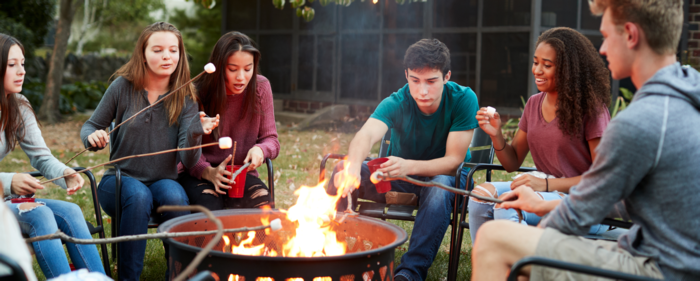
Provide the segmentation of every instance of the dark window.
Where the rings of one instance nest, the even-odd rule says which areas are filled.
[[[431,1],[434,3],[433,26],[437,28],[452,27],[477,27],[478,0],[438,0],[436,1]]]
[[[481,81],[480,106],[486,106],[518,108],[523,106],[519,97],[520,96],[527,98],[528,92],[528,76],[531,70],[530,65],[531,60],[529,54],[529,33],[493,33],[482,35],[483,43],[483,51],[481,67]]]
[[[298,57],[299,61],[298,68],[298,83],[297,90],[313,90],[313,82],[314,60],[314,36],[299,36],[299,44],[298,51],[299,49]]]
[[[291,30],[293,25],[293,21],[296,16],[293,10],[290,9],[288,5],[283,10],[277,9],[273,6],[272,1],[263,0],[259,2],[261,7],[260,18],[260,29],[265,30],[286,29]]]
[[[558,27],[563,26],[565,27],[576,28],[577,20],[577,5],[575,5],[573,1],[549,0],[543,0],[542,5],[541,26],[546,27]]]
[[[341,26],[343,30],[372,29],[379,29],[381,19],[380,6],[377,4],[373,4],[372,1],[364,1],[366,2],[355,1],[350,6],[344,7],[339,7],[342,20]]]
[[[334,67],[335,42],[333,36],[319,36],[317,40],[318,43],[317,48],[318,52],[317,63],[317,74],[316,91],[332,91]]]
[[[603,39],[602,35],[586,35],[586,36],[592,43],[595,48],[599,51],[603,41]]]
[[[342,36],[341,43],[341,50],[340,97],[345,98],[371,100],[376,100],[378,88],[378,64],[379,42],[379,35],[369,34],[348,34]],[[365,4],[360,2],[355,2],[355,4]]]
[[[435,38],[446,44],[450,51],[451,65],[451,76],[450,81],[453,81],[461,85],[471,87],[474,91],[476,82],[476,33],[436,33],[438,34],[433,34]]]
[[[531,0],[488,0],[484,1],[483,20],[483,26],[530,26],[530,20]]]
[[[387,4],[384,8],[384,29],[411,28],[423,28],[423,12],[425,9],[425,4],[416,2],[412,3],[410,1],[406,1],[407,3],[400,5],[394,1],[381,1]]]
[[[259,35],[259,45],[261,54],[260,67],[261,74],[265,76],[270,80],[272,88],[274,94],[289,94],[292,88],[291,77],[292,38],[292,35]]]
[[[227,3],[226,20],[226,29],[230,31],[237,30],[235,31],[246,30],[252,30],[256,29],[257,14],[257,5],[256,1],[230,1]]]
[[[305,20],[300,19],[300,30],[312,30],[324,32],[331,32],[335,30],[334,23],[335,12],[337,5],[331,3],[323,7],[319,2],[321,1],[315,1],[310,5],[315,11],[315,15],[312,21],[307,23]],[[288,10],[285,12],[292,14],[292,12]],[[307,6],[309,6],[308,1],[307,2]]]
[[[403,61],[405,53],[408,47],[418,41],[422,38],[421,34],[385,34],[383,38],[383,51],[382,80],[382,97],[386,97],[396,91],[407,83],[405,76]]]
[[[591,13],[588,1],[581,1],[581,29],[599,30],[601,22],[602,17],[598,16],[595,16]]]

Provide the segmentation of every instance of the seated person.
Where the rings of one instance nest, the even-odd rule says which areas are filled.
[[[388,161],[382,164],[379,171],[392,176],[410,176],[419,180],[439,182],[449,186],[455,186],[455,173],[460,163],[472,159],[468,149],[475,129],[478,125],[475,117],[478,107],[476,95],[471,89],[450,81],[450,54],[446,45],[436,39],[422,39],[408,48],[404,58],[405,73],[408,83],[379,104],[375,111],[350,143],[347,160],[348,164],[344,171],[339,171],[343,166],[342,162],[337,166],[328,188],[329,194],[352,193],[353,205],[358,197],[386,203],[385,194],[378,193],[371,182],[369,168],[364,161],[374,143],[379,142],[388,130],[392,130]],[[395,269],[395,280],[425,280],[429,269],[436,255],[450,220],[454,194],[438,188],[417,186],[403,181],[393,181],[390,188],[394,191],[417,194],[419,202],[419,207],[410,241],[410,249],[401,257],[401,264]],[[348,201],[340,199],[338,209],[345,210]],[[461,182],[466,183],[466,171]]]
[[[660,0],[651,5],[647,0],[615,1],[596,0],[591,3],[592,11],[603,14],[600,30],[605,40],[599,52],[607,58],[613,79],[629,77],[638,89],[631,104],[611,121],[597,149],[597,158],[578,184],[570,189],[569,197],[553,201],[543,201],[525,185],[504,196],[506,200],[517,198],[516,201],[501,204],[503,208],[515,208],[541,215],[549,213],[540,223],[538,228],[524,226],[508,221],[494,221],[484,224],[478,232],[472,258],[473,264],[472,280],[504,280],[512,265],[523,257],[537,256],[667,280],[700,280],[700,222],[699,172],[700,162],[700,132],[696,129],[700,121],[700,73],[676,62],[676,52],[683,24],[682,0]],[[633,227],[616,242],[587,240],[575,235],[582,235],[611,212],[619,201],[623,201],[625,215],[629,215],[634,223]],[[536,280],[593,280],[592,276],[533,265],[520,273]]]
[[[275,159],[279,155],[280,145],[274,119],[273,96],[269,80],[258,73],[258,64],[261,54],[249,37],[236,31],[224,34],[213,48],[209,61],[213,63],[220,72],[202,76],[194,82],[197,91],[201,109],[210,116],[221,116],[221,124],[209,135],[203,136],[203,143],[215,142],[221,137],[231,137],[237,145],[234,165],[251,164],[247,169],[243,198],[231,198],[226,195],[231,183],[231,171],[226,170],[226,166],[231,164],[231,149],[223,150],[217,147],[202,147],[202,154],[195,166],[180,174],[178,180],[186,191],[190,204],[203,206],[212,211],[231,208],[259,208],[270,204],[271,198],[269,189],[260,178],[256,168],[262,164],[265,158]],[[185,168],[181,163],[178,168]]]
[[[519,127],[511,143],[507,144],[501,132],[501,119],[497,112],[493,119],[487,115],[485,109],[480,110],[476,118],[484,132],[490,135],[499,161],[507,171],[512,171],[518,169],[530,151],[537,170],[554,177],[542,179],[525,173],[511,182],[488,182],[475,187],[474,193],[489,197],[497,197],[523,184],[530,186],[545,200],[561,199],[571,187],[579,182],[582,174],[589,169],[596,157],[596,148],[604,131],[611,119],[607,107],[610,102],[610,92],[609,73],[602,58],[598,54],[594,46],[584,35],[570,28],[562,27],[547,30],[539,37],[533,59],[532,71],[537,87],[541,92],[530,97],[520,120]],[[488,220],[501,219],[519,220],[517,213],[513,210],[494,208],[494,204],[471,197],[471,201],[468,205],[470,233],[473,242],[480,226]],[[537,225],[541,218],[535,214],[524,212],[522,224]],[[589,233],[595,234],[607,231],[609,227],[604,225],[595,225]]]

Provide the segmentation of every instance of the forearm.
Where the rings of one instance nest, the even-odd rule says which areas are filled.
[[[350,164],[350,168],[356,170],[352,172],[356,172],[359,173],[361,165],[369,154],[371,149],[372,144],[370,136],[366,136],[360,132],[357,134],[350,143],[346,161],[347,160]]]
[[[459,166],[465,159],[452,156],[446,156],[440,158],[429,160],[422,161],[420,160],[406,160],[408,167],[408,175],[422,176],[431,177],[439,175],[447,175],[454,176]]]
[[[571,187],[578,184],[581,180],[581,176],[575,176],[577,177],[565,178],[553,178],[547,179],[548,183],[548,190],[551,191],[557,191],[561,192],[568,193]]]
[[[508,144],[505,139],[501,132],[498,132],[496,136],[491,136],[492,142],[496,156],[503,167],[509,172],[519,169],[522,163],[518,160],[518,156],[515,148],[512,144]]]

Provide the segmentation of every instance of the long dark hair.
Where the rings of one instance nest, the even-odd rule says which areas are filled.
[[[157,22],[146,27],[140,35],[137,42],[130,60],[115,72],[110,79],[122,76],[133,84],[134,90],[139,91],[143,90],[145,86],[147,67],[145,53],[148,41],[152,34],[158,32],[171,32],[178,38],[179,59],[177,67],[170,77],[169,83],[170,91],[189,81],[190,77],[190,71],[185,48],[180,31],[174,25],[164,22]],[[185,98],[189,97],[196,100],[194,87],[189,84],[164,102],[168,112],[169,122],[171,125],[176,123],[181,112],[184,108],[185,104]]]
[[[570,28],[562,27],[550,29],[541,34],[536,44],[547,43],[556,51],[556,89],[558,93],[556,116],[559,117],[558,126],[565,134],[575,138],[583,133],[584,117],[597,118],[601,110],[605,110],[610,103],[610,87],[609,72],[598,52],[589,39],[580,33]]]
[[[5,137],[7,142],[6,147],[6,153],[14,150],[17,141],[24,138],[25,134],[24,126],[25,126],[24,120],[21,114],[21,106],[26,106],[30,113],[34,115],[32,108],[27,100],[19,99],[13,94],[5,93],[4,79],[7,69],[9,52],[11,47],[16,45],[19,46],[23,54],[25,52],[22,44],[15,38],[6,34],[0,33],[0,77],[2,77],[2,81],[0,81],[0,130],[4,130]]]
[[[208,116],[216,116],[216,114],[223,114],[226,109],[226,71],[228,58],[236,52],[242,51],[250,53],[254,58],[254,63],[253,74],[245,90],[246,95],[244,102],[243,115],[245,119],[250,118],[250,114],[261,114],[257,92],[257,83],[258,65],[261,55],[254,41],[244,34],[236,31],[232,31],[222,35],[215,45],[208,61],[215,64],[217,71],[209,75],[204,75],[197,79],[194,83],[198,91],[198,95],[200,103],[200,109],[204,111]],[[218,127],[212,132],[214,139],[219,139],[219,129]]]

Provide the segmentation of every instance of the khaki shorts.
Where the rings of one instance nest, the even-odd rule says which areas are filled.
[[[634,256],[625,250],[618,247],[617,242],[585,239],[579,236],[566,235],[552,228],[546,228],[536,247],[535,256],[548,258],[610,270],[662,279],[663,276],[656,262],[649,257]],[[595,276],[556,269],[550,267],[532,266],[530,280],[611,280]]]

